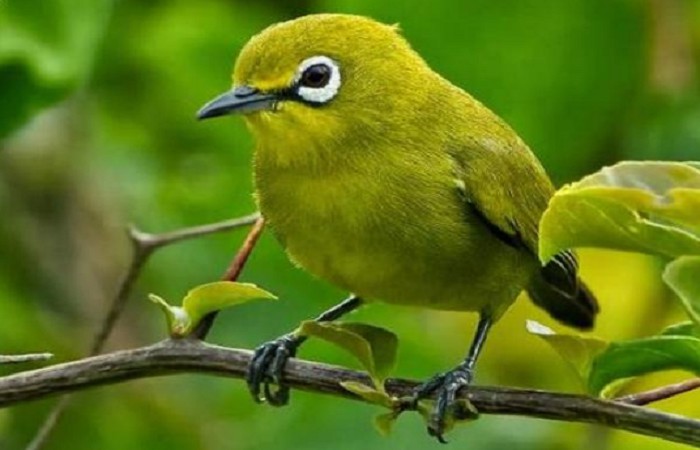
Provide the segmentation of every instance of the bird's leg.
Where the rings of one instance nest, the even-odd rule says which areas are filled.
[[[443,436],[445,430],[447,413],[451,412],[457,416],[459,415],[455,409],[457,405],[456,397],[460,389],[470,385],[474,376],[475,365],[493,322],[490,316],[481,314],[474,337],[467,356],[464,361],[453,370],[436,375],[421,385],[415,390],[410,402],[414,409],[418,401],[430,396],[433,392],[437,392],[437,401],[428,425],[428,433],[437,438],[440,442],[445,443]]]
[[[263,344],[256,349],[248,368],[246,379],[249,390],[256,402],[266,401],[273,406],[282,406],[288,403],[290,388],[282,383],[282,374],[286,363],[288,359],[295,356],[298,348],[307,338],[292,332]],[[358,308],[363,302],[360,297],[352,295],[337,305],[319,315],[314,320],[318,322],[326,322],[333,321]],[[272,391],[271,384],[277,384],[277,391]],[[261,386],[264,391],[261,397]]]

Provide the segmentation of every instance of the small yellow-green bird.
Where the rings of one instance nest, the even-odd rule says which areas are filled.
[[[316,319],[320,321],[334,320],[364,303],[375,301],[445,310],[478,312],[480,316],[475,337],[465,360],[454,369],[435,376],[415,391],[415,400],[436,394],[438,402],[427,430],[442,440],[446,415],[454,410],[456,393],[471,383],[476,361],[489,330],[522,291],[559,321],[583,329],[592,328],[598,308],[596,301],[578,277],[576,256],[564,251],[542,268],[537,257],[538,223],[555,189],[537,159],[513,130],[485,106],[432,70],[399,33],[398,28],[360,16],[321,13],[270,26],[248,42],[238,57],[233,75],[233,89],[209,102],[197,113],[200,119],[241,113],[256,141],[254,168],[257,201],[261,212],[293,262],[313,274],[354,294]],[[286,360],[294,354],[304,339],[291,333],[258,348],[248,373],[248,384],[256,400],[278,405],[287,403],[289,391],[281,377]],[[280,387],[272,391],[270,382]]]

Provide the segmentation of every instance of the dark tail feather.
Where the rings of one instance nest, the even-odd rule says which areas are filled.
[[[599,306],[595,297],[583,282],[576,275],[576,264],[569,264],[573,254],[560,254],[543,268],[539,274],[534,277],[527,289],[528,294],[534,303],[545,310],[555,319],[567,325],[584,330],[591,329],[594,325],[595,317],[599,310]]]

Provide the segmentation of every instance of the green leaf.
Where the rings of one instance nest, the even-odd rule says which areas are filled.
[[[700,167],[697,163],[653,162],[622,162],[612,167],[608,167],[573,184],[564,187],[554,195],[540,223],[539,257],[544,263],[561,250],[578,247],[598,247],[654,254],[672,259],[689,254],[700,255],[700,191]]]
[[[392,411],[393,412],[382,413],[374,417],[373,425],[374,423],[375,428],[381,435],[385,437],[389,436],[398,417],[399,413]]]
[[[339,384],[346,390],[355,394],[368,402],[391,409],[393,409],[395,401],[383,390],[379,390],[373,387],[368,386],[361,382],[349,381],[344,381]]]
[[[206,315],[215,311],[245,303],[255,299],[277,299],[277,297],[253,284],[225,281],[220,281],[201,285],[196,287],[189,291],[183,300],[183,308],[191,318],[193,322],[197,323]]]
[[[696,325],[700,325],[700,256],[685,256],[677,259],[666,265],[663,275],[663,279],[672,289],[676,294],[690,317]]]
[[[188,336],[204,317],[209,313],[233,306],[239,305],[255,299],[277,299],[274,295],[257,287],[253,284],[223,281],[210,283],[198,286],[190,290],[183,300],[182,307],[169,305],[165,300],[153,294],[149,295],[150,300],[159,305],[164,312],[170,333],[172,337],[183,337]]]
[[[192,327],[192,323],[188,314],[180,307],[171,305],[161,297],[154,294],[149,294],[148,298],[153,302],[160,307],[165,316],[170,336],[173,337],[184,337]]]
[[[667,328],[662,335],[626,341],[609,343],[598,339],[565,334],[556,334],[548,328],[535,322],[528,321],[528,331],[541,337],[551,345],[565,361],[569,362],[584,381],[587,391],[594,395],[609,396],[628,379],[654,372],[673,369],[681,369],[700,374],[700,339],[692,334],[694,324],[687,322]]]
[[[608,386],[617,381],[658,371],[676,369],[687,370],[696,374],[700,374],[700,339],[692,336],[683,336],[663,335],[627,341],[611,343],[607,349],[595,358],[588,381],[588,391],[594,394],[598,394],[604,391]]]
[[[9,106],[0,109],[0,140],[21,125],[40,109],[57,101],[77,87],[89,73],[100,40],[112,8],[112,0],[42,0],[40,6],[35,2],[23,0],[5,0],[0,3],[0,84],[3,90],[3,104]]]
[[[700,255],[700,181],[700,163],[625,162],[605,169],[565,188],[556,193],[541,221],[540,260],[546,261],[561,250],[578,247],[600,247],[653,254],[673,260],[666,267],[663,278],[679,297],[693,322],[676,325],[667,329],[659,336],[621,342],[596,344],[591,347],[592,340],[578,337],[538,333],[547,339],[565,359],[573,364],[579,374],[586,379],[589,392],[599,394],[609,392],[623,380],[656,371],[672,369],[683,369],[700,374],[700,340],[698,330],[700,323]]]
[[[610,344],[608,342],[595,338],[564,334],[558,334],[549,328],[537,322],[528,320],[526,325],[528,332],[538,336],[548,343],[574,370],[585,384],[589,377],[593,365],[596,358],[607,349]]]
[[[462,423],[476,420],[479,418],[480,414],[476,407],[469,400],[465,398],[461,398],[456,401],[454,408],[454,411],[451,412],[450,417],[454,422],[455,425]]]
[[[479,418],[479,413],[475,406],[466,398],[459,398],[447,412],[444,425],[444,433],[451,431],[457,425],[476,420]],[[430,426],[435,408],[436,402],[431,399],[424,399],[419,401],[416,410],[425,422],[426,426]]]
[[[687,336],[691,336],[700,337],[700,329],[695,322],[688,321],[675,324],[669,326],[660,333],[660,335],[668,335]]]
[[[373,423],[378,432],[383,436],[388,436],[392,429],[394,423],[402,411],[396,407],[398,400],[389,396],[381,385],[379,388],[368,386],[364,383],[352,381],[344,381],[339,384],[346,390],[353,393],[368,402],[374,404],[387,408],[392,411],[375,416]]]
[[[302,335],[317,337],[339,346],[355,356],[370,375],[378,390],[383,391],[383,382],[389,374],[395,365],[398,342],[396,335],[385,329],[361,323],[349,323],[304,321],[297,332]]]

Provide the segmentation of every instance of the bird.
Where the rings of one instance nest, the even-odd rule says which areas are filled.
[[[318,316],[315,321],[333,321],[362,305],[380,302],[451,311],[470,311],[479,314],[475,334],[464,360],[454,368],[437,374],[415,389],[411,404],[433,395],[437,399],[427,431],[442,442],[448,416],[455,413],[458,393],[472,384],[478,357],[490,331],[523,290],[533,302],[563,324],[585,330],[592,328],[599,308],[595,297],[579,277],[577,257],[571,250],[561,252],[543,266],[537,258],[538,224],[555,190],[542,165],[517,133],[491,110],[430,68],[403,36],[397,25],[385,24],[368,17],[342,14],[314,14],[271,25],[251,38],[240,51],[233,70],[233,87],[204,105],[197,114],[199,120],[240,114],[254,139],[253,166],[256,200],[259,210],[291,261],[312,275],[351,293],[348,298]],[[305,338],[292,332],[257,347],[248,370],[247,382],[254,399],[280,407],[289,401],[289,389],[283,381],[285,361],[294,356]]]

